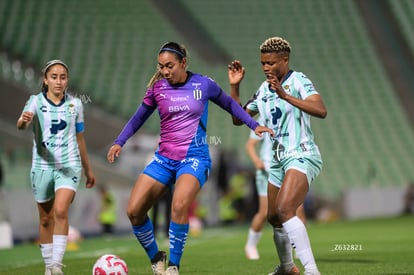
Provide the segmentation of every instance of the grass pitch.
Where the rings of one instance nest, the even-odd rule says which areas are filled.
[[[394,218],[362,220],[358,221],[341,221],[329,223],[322,223],[310,222],[307,226],[314,254],[321,273],[325,275],[338,274],[387,274],[391,275],[406,274],[414,274],[414,216],[403,216]],[[245,258],[244,249],[248,228],[248,224],[242,225],[203,229],[201,236],[195,237],[189,236],[182,260],[180,274],[268,274],[278,262],[272,238],[271,227],[267,225],[259,244],[260,260],[250,261]],[[110,239],[100,238],[91,238],[83,240],[79,245],[79,249],[66,252],[64,259],[64,271],[66,275],[87,275],[92,274],[92,267],[96,259],[101,255],[109,253],[116,254],[126,261],[131,275],[152,274],[149,262],[143,250],[138,244],[133,234]],[[44,267],[38,246],[34,244],[20,244],[11,249],[0,250],[0,274],[26,275],[31,274],[44,275]],[[164,240],[159,240],[160,248],[168,251]],[[299,268],[304,271],[298,260],[295,260]]]

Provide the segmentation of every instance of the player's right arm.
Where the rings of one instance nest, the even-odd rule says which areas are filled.
[[[122,150],[122,148],[119,144],[116,144],[112,145],[107,154],[107,159],[109,163],[113,163],[115,160],[115,158],[118,158]]]
[[[17,128],[20,130],[26,129],[31,123],[33,120],[37,106],[36,96],[35,95],[31,95],[29,99],[27,100],[22,112],[20,116],[17,121]]]
[[[109,163],[113,163],[117,157],[121,154],[122,147],[127,141],[130,137],[134,135],[151,115],[155,109],[155,107],[149,106],[144,103],[142,103],[138,108],[134,115],[130,119],[125,126],[109,150],[107,154],[107,159]]]
[[[238,104],[242,105],[241,102],[240,97],[239,86],[241,82],[244,77],[245,71],[244,67],[241,65],[240,61],[236,60],[229,65],[228,66],[228,75],[230,87],[230,95]],[[232,116],[233,124],[236,125],[242,125],[243,123],[241,120],[234,116]],[[245,108],[245,111],[252,117],[257,114],[257,113],[249,109]]]
[[[261,170],[263,170],[265,167],[263,162],[260,158],[257,153],[257,143],[258,145],[261,141],[261,140],[253,138],[249,138],[246,143],[245,145],[246,151],[248,155],[252,161],[256,169]]]
[[[29,111],[23,111],[17,122],[17,128],[20,130],[25,129],[29,126],[33,119],[34,115],[34,113]]]

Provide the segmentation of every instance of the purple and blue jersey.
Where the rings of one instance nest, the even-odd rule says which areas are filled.
[[[250,129],[254,130],[259,124],[246,113],[241,106],[222,90],[216,82],[209,77],[194,73],[188,72],[187,82],[176,85],[169,84],[167,80],[163,79],[159,80],[151,87],[147,90],[142,103],[138,108],[136,112],[130,119],[114,143],[123,146],[130,137],[137,131],[153,112],[157,108],[160,118],[160,139],[157,151],[159,154],[173,160],[183,160],[190,157],[204,155],[209,157],[208,144],[205,142],[208,116],[208,100],[212,101],[230,114],[238,118],[246,124]]]

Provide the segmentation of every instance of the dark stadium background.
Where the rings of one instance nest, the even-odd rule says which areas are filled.
[[[41,68],[50,59],[63,59],[70,67],[70,91],[85,100],[86,137],[91,160],[100,184],[107,184],[113,188],[121,202],[119,206],[120,219],[118,227],[120,231],[129,228],[123,209],[128,193],[136,175],[147,161],[155,146],[158,130],[158,120],[156,112],[135,138],[129,142],[123,155],[116,165],[108,165],[104,159],[109,146],[140,103],[147,83],[155,70],[156,58],[160,45],[168,41],[178,41],[189,49],[189,70],[209,75],[228,91],[227,64],[234,59],[239,59],[247,69],[242,88],[242,100],[246,101],[263,80],[259,59],[259,44],[269,36],[283,36],[292,45],[291,68],[308,74],[323,97],[328,108],[328,117],[324,120],[312,119],[313,129],[324,160],[323,170],[312,187],[312,195],[323,207],[325,218],[350,218],[395,215],[402,211],[404,193],[408,184],[414,180],[414,134],[413,130],[414,64],[414,2],[407,0],[367,0],[363,1],[299,0],[286,1],[266,0],[257,1],[241,0],[208,1],[202,0],[144,0],[98,1],[0,0],[0,152],[3,174],[0,219],[12,225],[15,236],[22,238],[36,234],[37,218],[28,178],[31,161],[31,130],[18,131],[14,125],[29,95],[37,93],[41,84]],[[209,210],[208,221],[213,224],[218,222],[216,205],[220,192],[234,172],[253,169],[244,151],[244,143],[248,136],[248,127],[233,127],[229,115],[211,104],[208,130],[213,158],[215,162],[209,186],[202,192],[200,199]],[[92,216],[97,212],[97,193],[80,189],[70,221],[85,232],[93,233],[99,228]],[[254,189],[248,185],[248,200],[254,201]]]

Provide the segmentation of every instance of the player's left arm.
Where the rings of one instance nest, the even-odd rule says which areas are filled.
[[[283,99],[285,100],[294,106],[311,115],[317,117],[321,118],[325,118],[327,115],[327,110],[323,102],[322,97],[318,94],[314,94],[309,96],[305,99],[303,100],[290,95],[286,93]]]
[[[87,153],[87,148],[86,143],[83,132],[79,132],[76,134],[78,146],[81,158],[82,166],[83,167],[85,176],[87,180],[86,183],[86,187],[88,188],[92,188],[95,184],[95,180],[96,182],[95,176],[90,165]]]

